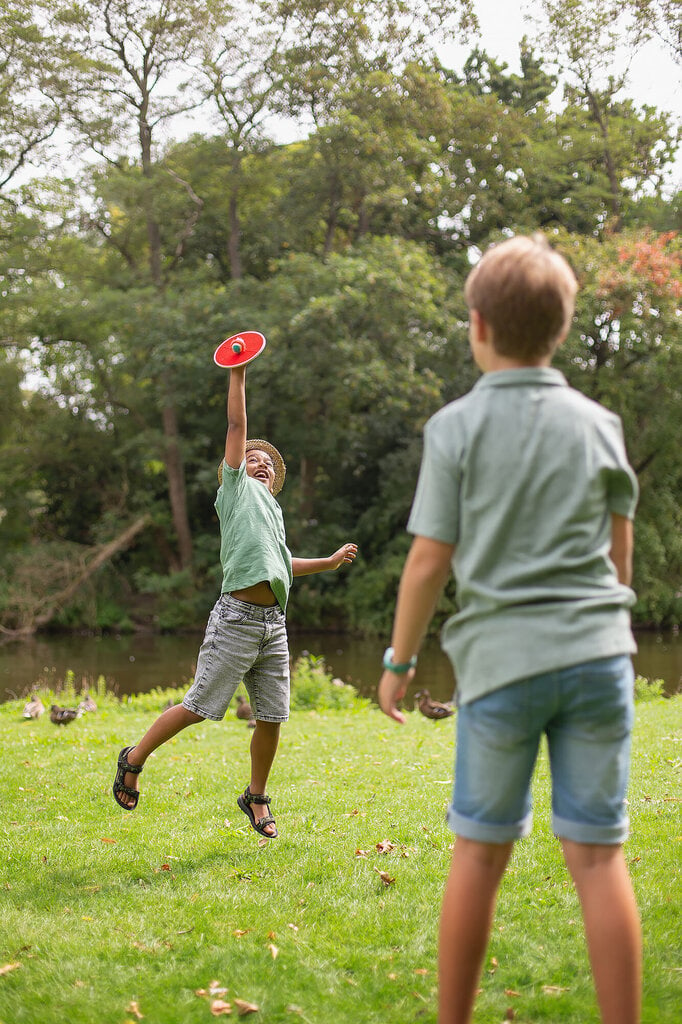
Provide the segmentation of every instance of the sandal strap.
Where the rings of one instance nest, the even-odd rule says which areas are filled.
[[[266,804],[270,804],[271,800],[269,796],[264,794],[251,794],[248,785],[245,791],[244,790],[243,799],[248,804],[257,804],[261,805]]]
[[[142,772],[144,765],[133,765],[128,762],[127,756],[132,747],[129,747],[123,750],[119,756],[118,763],[118,767],[125,772],[129,772],[136,775]]]
[[[139,796],[138,791],[131,788],[122,784],[115,784],[115,789],[117,793],[123,792],[127,795],[135,797]]]
[[[257,821],[258,830],[262,830],[266,826],[270,824],[275,824],[275,818],[271,815],[267,815]]]

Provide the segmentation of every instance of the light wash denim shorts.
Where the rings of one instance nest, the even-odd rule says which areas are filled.
[[[463,706],[458,709],[454,796],[447,823],[456,834],[480,842],[505,843],[530,833],[532,822],[530,783],[542,735],[547,737],[552,783],[552,824],[555,835],[584,844],[620,844],[627,838],[629,825],[625,799],[628,780],[631,732],[634,718],[633,669],[629,655],[618,655],[519,680]]]
[[[222,719],[239,684],[243,681],[256,719],[267,722],[282,722],[288,720],[290,683],[288,643],[284,613],[278,605],[266,607],[242,601],[223,593],[211,611],[198,658],[194,681],[183,700],[183,706],[201,717],[217,721]]]

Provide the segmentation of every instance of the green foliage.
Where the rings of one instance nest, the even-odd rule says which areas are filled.
[[[310,654],[303,654],[293,665],[291,675],[291,711],[311,710],[322,711],[354,710],[358,711],[370,705],[370,700],[359,697],[353,686],[335,680],[326,668],[323,658]]]
[[[657,701],[664,697],[665,682],[660,679],[654,680],[650,680],[638,675],[635,680],[635,700],[639,703]]]
[[[290,469],[281,499],[291,549],[301,556],[327,554],[348,538],[358,542],[361,554],[352,570],[296,581],[290,608],[294,623],[387,632],[420,456],[422,424],[440,405],[466,392],[478,377],[469,354],[462,285],[478,250],[511,232],[544,228],[573,262],[581,284],[575,330],[557,358],[573,385],[619,412],[642,491],[636,527],[636,622],[673,624],[682,616],[678,582],[682,566],[679,303],[679,196],[664,188],[678,133],[671,115],[636,105],[608,74],[617,43],[670,27],[668,6],[542,2],[546,30],[522,42],[520,74],[476,48],[459,75],[435,61],[432,45],[440,28],[473,26],[472,5],[462,0],[365,5],[245,3],[175,1],[169,8],[55,2],[46,21],[40,5],[0,12],[7,65],[14,75],[0,107],[3,153],[0,342],[0,614],[4,628],[28,625],[57,588],[67,561],[84,563],[134,517],[148,516],[147,528],[51,619],[68,628],[119,629],[151,622],[166,630],[200,625],[220,584],[214,477],[225,434],[225,376],[211,365],[216,342],[247,324],[265,332],[270,345],[248,376],[249,427],[282,449]],[[8,194],[18,153],[40,154],[50,142],[31,133],[56,118],[79,144],[109,157],[71,177],[55,173]],[[222,133],[159,144],[157,125],[192,101],[215,104]],[[122,20],[129,9],[162,77],[152,91],[148,68]],[[267,128],[284,113],[300,128],[296,141],[276,146]],[[554,90],[559,64],[571,83],[561,99]],[[22,390],[23,373],[30,368],[32,392]],[[448,592],[438,614],[453,606]]]

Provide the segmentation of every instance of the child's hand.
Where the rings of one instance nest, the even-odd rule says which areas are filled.
[[[404,713],[397,708],[397,703],[404,698],[409,685],[415,674],[415,669],[410,669],[407,673],[399,675],[388,670],[383,671],[378,688],[378,702],[381,709],[388,717],[401,724],[405,724],[406,720]]]
[[[346,543],[331,556],[329,560],[331,570],[335,570],[346,563],[352,563],[356,556],[358,548],[356,544],[352,543]]]

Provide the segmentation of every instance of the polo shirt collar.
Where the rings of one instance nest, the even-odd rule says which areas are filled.
[[[520,368],[491,371],[483,374],[474,386],[474,389],[490,387],[500,387],[522,385],[541,385],[568,386],[568,382],[561,371],[552,367],[522,367]]]

